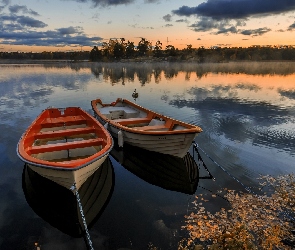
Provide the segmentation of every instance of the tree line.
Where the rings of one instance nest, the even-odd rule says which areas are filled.
[[[164,46],[159,40],[154,45],[149,41],[144,38],[140,40],[137,46],[135,46],[134,42],[127,41],[123,38],[120,39],[110,39],[109,42],[104,42],[100,49],[96,46],[90,51],[90,55],[89,57],[90,61],[107,61],[140,58],[144,57],[148,58],[152,58],[160,60],[188,60],[200,62],[224,62],[238,60],[258,61],[265,60],[295,60],[295,46],[251,46],[247,48],[237,47],[217,47],[206,48],[202,46],[194,49],[190,43],[185,49],[180,50],[171,45]]]
[[[208,48],[202,46],[194,49],[190,43],[185,49],[179,49],[169,44],[165,46],[159,39],[154,45],[146,39],[142,38],[137,45],[133,42],[121,38],[119,39],[111,39],[107,42],[103,42],[100,48],[95,45],[91,51],[61,52],[47,52],[35,53],[31,52],[27,53],[21,52],[0,52],[0,59],[35,59],[58,60],[69,60],[73,61],[86,60],[94,62],[98,61],[102,62],[132,60],[145,60],[168,61],[193,61],[201,63],[206,62],[226,62],[239,60],[240,61],[249,61],[290,60],[295,60],[295,46],[251,46],[246,48],[240,47],[220,47],[216,46]]]

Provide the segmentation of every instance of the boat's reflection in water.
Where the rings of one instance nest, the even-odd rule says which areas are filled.
[[[62,232],[73,237],[81,237],[85,235],[85,230],[75,195],[69,190],[39,175],[35,172],[25,165],[23,172],[23,189],[27,202],[37,215]],[[85,217],[89,230],[99,217],[108,203],[113,191],[114,183],[114,171],[109,156],[95,173],[89,177],[79,190],[79,194]]]
[[[181,192],[187,194],[194,194],[197,188],[199,179],[199,171],[198,166],[189,152],[182,158],[150,151],[126,144],[121,148],[118,147],[116,142],[110,154],[114,159],[120,163],[123,167],[143,180],[149,183],[168,190]]]

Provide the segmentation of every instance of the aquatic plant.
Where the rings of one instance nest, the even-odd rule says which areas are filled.
[[[225,198],[229,201],[230,209],[221,208],[221,210],[215,213],[211,213],[205,209],[204,203],[206,200],[203,195],[196,196],[194,203],[194,212],[186,216],[186,220],[183,228],[188,231],[190,237],[182,240],[179,245],[179,249],[274,249],[291,249],[295,246],[294,241],[294,236],[292,232],[294,220],[292,215],[295,210],[295,175],[286,175],[277,177],[265,176],[261,178],[261,190],[266,191],[261,194],[238,192],[231,190],[226,190]]]

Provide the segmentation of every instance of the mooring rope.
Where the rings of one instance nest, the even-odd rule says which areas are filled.
[[[210,156],[195,142],[193,142],[193,146],[197,153],[199,154],[198,149],[199,148],[210,160],[220,168],[228,175],[244,187],[249,193],[254,193],[252,194],[258,195],[253,191],[252,191],[250,187],[247,186],[240,181],[234,176],[231,174],[223,167],[219,164]]]
[[[93,245],[92,247],[92,242],[90,238],[90,236],[87,225],[83,210],[82,204],[80,198],[78,191],[76,187],[76,183],[74,183],[71,188],[71,189],[75,194],[79,208],[79,209],[82,219],[86,234],[86,238],[90,249],[93,250],[94,250]]]
[[[198,155],[199,155],[198,147],[214,164],[215,164],[220,168],[227,174],[236,181],[244,187],[247,192],[251,193],[256,196],[260,196],[257,193],[252,190],[251,189],[251,188],[247,186],[240,181],[234,176],[231,174],[223,167],[219,164],[203,150],[195,141],[193,141],[193,145],[194,151],[195,149]],[[286,217],[295,222],[295,218],[287,211],[283,211],[282,214]]]

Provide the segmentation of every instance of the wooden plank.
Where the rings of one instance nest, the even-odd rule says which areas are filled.
[[[53,127],[60,124],[67,124],[65,125],[74,124],[79,124],[86,123],[86,119],[82,116],[78,115],[79,116],[68,116],[53,118],[47,118],[42,121],[41,126],[44,127],[48,128],[49,127]]]
[[[173,128],[174,124],[174,123],[172,119],[170,119],[166,121],[165,125],[166,129],[167,127],[170,132]]]
[[[40,132],[34,135],[35,139],[45,139],[59,137],[63,137],[70,136],[74,135],[83,134],[95,133],[96,129],[93,127],[87,127],[83,128],[65,129],[64,130],[48,131]]]
[[[103,139],[99,138],[95,139],[92,139],[80,141],[75,141],[63,143],[49,144],[38,146],[32,146],[29,150],[30,153],[33,154],[43,153],[48,152],[64,150],[80,148],[88,147],[93,146],[101,145],[104,141]]]
[[[141,118],[134,118],[118,119],[112,120],[112,121],[120,124],[123,125],[137,124],[144,123],[148,123],[152,120],[151,119],[147,117],[143,117]]]
[[[146,131],[155,130],[159,130],[163,131],[163,129],[169,130],[168,129],[163,123],[163,125],[159,125],[147,126],[137,127],[133,127],[133,129],[141,130]]]

